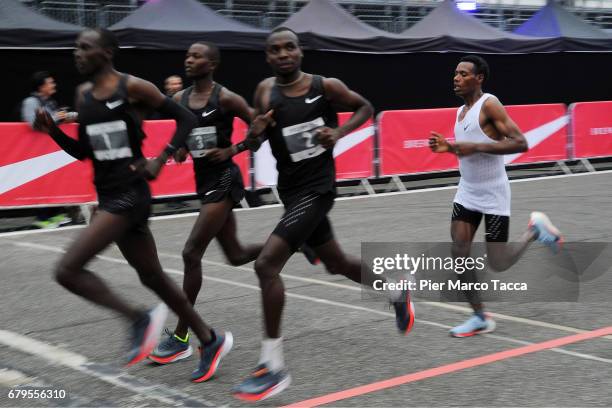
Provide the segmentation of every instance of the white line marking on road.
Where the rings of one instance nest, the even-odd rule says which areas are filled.
[[[392,313],[346,303],[333,301],[325,299],[298,294],[286,291],[286,296],[298,299],[355,310],[371,313],[384,316],[394,317],[396,316]],[[612,363],[612,359],[607,359],[596,356],[574,352],[562,349],[551,349],[549,351],[558,352],[580,358],[585,358],[590,360],[603,362]],[[231,280],[209,276],[205,276],[205,279],[216,282],[259,291],[259,287],[254,285],[237,282]],[[54,252],[66,252],[62,249],[50,246],[38,244],[22,242],[15,242],[14,245],[27,247]],[[525,342],[521,340],[499,335],[485,334],[485,336],[514,343],[525,344],[534,344],[529,342]],[[449,329],[452,327],[443,324],[422,319],[416,319],[416,322],[445,329]],[[119,264],[128,265],[128,262],[122,259],[104,256],[97,256],[98,259]],[[176,275],[183,276],[184,272],[170,268],[164,268],[164,272]],[[426,302],[435,305],[435,302]],[[282,277],[288,277],[284,273]],[[334,286],[340,285],[336,283]]]

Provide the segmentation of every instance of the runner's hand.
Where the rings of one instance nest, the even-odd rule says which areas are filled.
[[[180,148],[175,151],[173,158],[174,157],[175,162],[180,163],[184,162],[186,160],[187,154],[187,149],[183,147]]]
[[[444,137],[444,136],[437,132],[432,131],[429,140],[429,146],[431,150],[435,153],[444,153],[448,152],[453,153],[453,147]]]
[[[249,137],[257,137],[264,133],[264,132],[268,126],[273,126],[277,125],[273,118],[274,110],[269,110],[266,114],[262,115],[257,115],[251,123],[248,134]]]
[[[229,148],[213,148],[206,151],[206,156],[210,162],[215,163],[222,162],[228,160],[232,155],[232,151],[231,147]]]
[[[337,129],[333,129],[328,127],[323,127],[316,130],[318,140],[321,145],[326,149],[333,148],[337,141],[341,138],[341,134]]]
[[[35,120],[33,126],[34,129],[47,133],[49,133],[56,125],[53,119],[49,113],[43,108],[39,108],[36,112]]]
[[[154,159],[141,159],[137,161],[130,165],[130,169],[144,177],[147,180],[152,180],[156,179],[165,163],[159,157]]]

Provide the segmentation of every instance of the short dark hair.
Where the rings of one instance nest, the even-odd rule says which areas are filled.
[[[99,34],[99,38],[98,43],[102,48],[110,48],[113,52],[114,55],[119,48],[119,43],[114,33],[106,28],[97,27],[98,28],[87,29],[84,31],[91,30]]]
[[[46,80],[53,76],[47,71],[37,71],[32,75],[31,80],[31,84],[32,90],[33,92],[37,92],[41,86],[45,84]]]
[[[199,41],[195,44],[200,44],[206,46],[208,50],[207,55],[210,60],[214,61],[218,64],[220,64],[220,51],[218,46],[210,42],[204,41]]]
[[[271,36],[277,33],[286,31],[290,32],[294,34],[298,40],[298,44],[299,42],[299,37],[297,33],[295,31],[288,27],[283,26],[279,26],[270,32],[266,39],[266,43],[270,38]]]
[[[488,63],[481,57],[477,55],[466,55],[460,59],[460,62],[471,62],[474,66],[474,75],[483,74],[483,84],[490,76],[490,71]]]

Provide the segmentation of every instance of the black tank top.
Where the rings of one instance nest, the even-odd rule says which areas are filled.
[[[231,137],[233,130],[233,123],[235,115],[233,113],[225,112],[222,108],[219,99],[220,92],[224,88],[215,82],[207,104],[203,107],[198,109],[193,109],[189,107],[189,97],[195,87],[191,86],[184,91],[181,97],[181,104],[186,107],[198,117],[198,126],[191,131],[186,143],[194,162],[194,170],[196,177],[196,184],[200,185],[201,179],[206,176],[206,172],[213,170],[221,170],[231,166],[233,163],[231,158],[223,162],[215,163],[211,163],[204,154],[206,150],[216,147],[221,148],[226,148],[232,146]]]
[[[273,86],[270,97],[270,109],[274,109],[275,127],[268,130],[269,139],[273,155],[277,161],[277,169],[279,174],[277,187],[281,196],[289,200],[297,195],[313,192],[325,193],[334,190],[335,178],[335,167],[332,149],[325,149],[320,145],[316,136],[315,130],[323,126],[334,128],[338,125],[337,114],[325,96],[322,76],[313,75],[311,87],[306,94],[298,97],[291,97],[284,95],[279,87]]]
[[[83,93],[83,99],[78,109],[79,121],[79,141],[83,149],[92,158],[94,170],[94,183],[98,193],[109,193],[127,191],[135,184],[144,181],[142,177],[129,168],[130,164],[143,157],[141,149],[142,141],[145,136],[141,128],[141,120],[128,99],[127,88],[128,75],[122,74],[117,89],[110,98],[103,100],[98,100],[93,97],[91,89]]]

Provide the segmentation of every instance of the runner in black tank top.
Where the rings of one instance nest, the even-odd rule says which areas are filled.
[[[213,73],[219,62],[219,50],[215,45],[208,43],[195,43],[188,50],[185,61],[186,76],[194,81],[194,85],[176,94],[174,98],[196,115],[198,123],[191,133],[186,142],[187,149],[181,147],[175,156],[178,162],[184,161],[188,149],[193,159],[196,185],[196,190],[202,202],[201,210],[183,250],[184,268],[184,277],[183,288],[190,302],[194,304],[202,284],[202,269],[201,260],[206,249],[213,238],[217,239],[229,263],[236,266],[252,261],[259,255],[263,245],[252,245],[244,246],[237,240],[236,221],[232,208],[245,196],[241,173],[238,167],[232,160],[232,156],[250,146],[259,145],[244,142],[232,146],[231,139],[234,118],[238,117],[247,123],[251,123],[251,109],[243,98],[213,81]],[[186,320],[180,319],[174,332],[166,331],[167,335],[150,356],[152,360],[162,364],[173,362],[189,356],[190,350]]]
[[[147,223],[150,206],[150,192],[146,179],[156,178],[169,156],[177,150],[173,147],[183,145],[189,132],[195,125],[195,119],[191,113],[163,95],[150,83],[139,78],[119,73],[113,68],[113,56],[118,47],[116,39],[110,31],[102,29],[87,29],[80,34],[76,42],[75,59],[77,70],[91,78],[91,82],[81,85],[78,90],[76,104],[80,121],[78,142],[67,136],[54,123],[49,114],[42,110],[37,113],[37,124],[41,130],[48,132],[65,151],[80,160],[91,158],[94,168],[94,182],[98,193],[99,209],[89,225],[73,243],[62,258],[55,272],[57,281],[72,292],[102,306],[115,310],[132,321],[132,341],[127,364],[132,365],[148,356],[155,346],[167,312],[164,305],[145,311],[133,307],[111,291],[102,280],[83,267],[112,242],[116,243],[130,265],[136,269],[143,284],[152,290],[193,329],[203,345],[202,359],[192,377],[192,381],[204,381],[210,378],[218,367],[219,359],[228,352],[233,341],[230,333],[216,333],[202,321],[185,295],[163,271],[158,259],[154,240]],[[139,107],[155,109],[176,119],[177,129],[167,148],[155,159],[149,160],[142,157],[141,145],[144,135],[142,131]]]
[[[335,195],[335,170],[332,150],[337,140],[356,129],[373,115],[372,105],[361,96],[350,90],[340,80],[308,74],[301,71],[302,51],[296,34],[289,29],[280,27],[273,31],[267,39],[266,57],[276,76],[260,82],[256,90],[254,103],[257,115],[248,137],[260,136],[265,132],[277,162],[279,195],[285,207],[285,213],[269,238],[255,264],[255,270],[259,279],[263,301],[265,332],[259,364],[253,374],[234,389],[235,397],[250,401],[262,400],[278,393],[289,386],[290,378],[284,367],[280,326],[285,295],[280,273],[291,256],[303,243],[307,243],[317,254],[329,273],[343,275],[354,281],[370,286],[378,278],[370,272],[362,276],[360,260],[344,254],[334,237],[327,214],[333,206]],[[414,316],[408,291],[392,294],[399,330],[406,334],[412,327]],[[338,127],[335,106],[347,108],[355,113],[346,123]]]
[[[244,196],[244,187],[240,170],[231,158],[232,151],[227,150],[227,155],[223,154],[222,149],[227,149],[232,146],[231,139],[234,118],[238,116],[250,124],[250,109],[244,99],[214,82],[203,84],[210,95],[206,104],[196,108],[190,106],[189,99],[196,86],[192,86],[181,92],[180,99],[180,104],[191,110],[198,119],[198,126],[193,129],[187,140],[187,148],[193,160],[196,189],[202,204],[219,202],[229,195],[234,203],[239,203]],[[220,96],[222,92],[225,105],[235,105],[240,108],[240,112],[231,111],[220,104]],[[223,155],[220,159],[214,154]]]
[[[320,194],[335,193],[335,167],[332,149],[327,149],[320,144],[317,135],[317,130],[324,127],[337,128],[338,124],[337,115],[326,96],[326,92],[323,85],[323,77],[316,75],[311,75],[310,86],[305,94],[294,96],[289,96],[282,92],[286,88],[274,84],[270,92],[269,109],[273,110],[276,126],[268,130],[268,138],[274,155],[277,160],[277,168],[279,173],[277,187],[282,201],[287,204],[299,197],[311,192]]]

